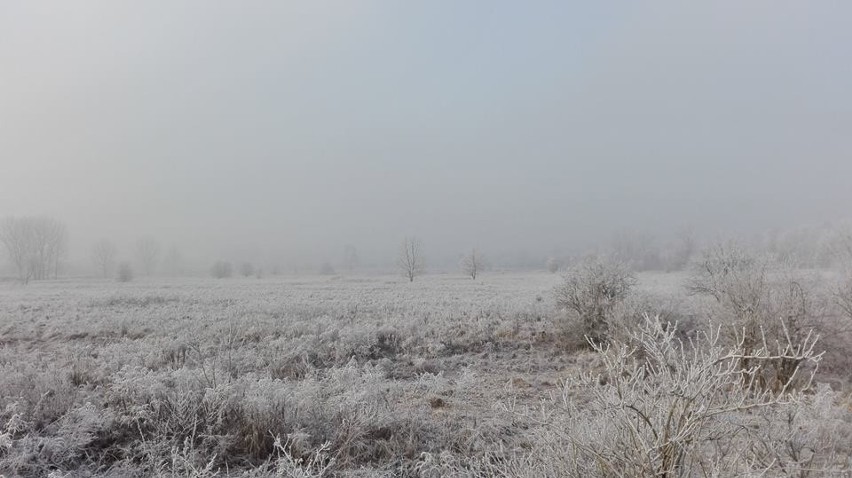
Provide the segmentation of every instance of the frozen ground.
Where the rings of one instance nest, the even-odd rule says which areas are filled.
[[[526,435],[537,424],[514,411],[534,408],[562,393],[561,380],[598,365],[590,353],[568,353],[558,338],[559,325],[552,292],[561,276],[544,273],[490,273],[475,281],[456,275],[426,275],[411,283],[395,276],[334,276],[227,279],[141,279],[127,284],[94,280],[44,281],[24,286],[0,284],[0,473],[15,475],[201,476],[253,474],[257,476],[320,476],[323,465],[341,476],[435,476],[428,466],[436,455],[477,456],[500,447],[522,450],[530,445]],[[655,273],[640,276],[639,288],[660,296],[682,299],[682,275]]]
[[[472,281],[459,276],[424,276],[412,284],[396,276],[241,279],[143,279],[126,284],[94,280],[41,282],[24,287],[8,283],[0,287],[0,403],[8,448],[0,462],[10,474],[42,474],[54,469],[124,474],[136,470],[181,473],[193,467],[254,467],[276,457],[275,437],[293,436],[292,454],[301,456],[330,441],[340,467],[386,468],[413,465],[422,452],[453,448],[472,451],[496,440],[508,440],[515,432],[498,407],[517,396],[531,400],[550,392],[570,360],[548,344],[553,310],[551,291],[559,277],[548,274],[494,274]]]

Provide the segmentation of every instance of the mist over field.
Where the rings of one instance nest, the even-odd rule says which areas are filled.
[[[592,478],[795,477],[852,476],[852,31],[852,3],[839,1],[585,2],[334,1],[94,0],[0,2],[0,477],[92,478]]]
[[[339,261],[345,244],[356,245],[365,264],[388,266],[403,235],[420,236],[434,265],[454,265],[460,252],[476,245],[507,264],[540,263],[542,257],[588,250],[624,231],[653,235],[662,244],[686,227],[703,236],[753,235],[775,228],[821,225],[850,218],[852,147],[846,133],[852,121],[850,7],[841,2],[737,2],[586,5],[550,1],[532,6],[510,2],[401,4],[390,2],[145,2],[141,4],[91,1],[79,3],[5,2],[0,9],[0,216],[48,215],[66,222],[70,235],[69,261],[85,269],[92,243],[108,237],[128,259],[139,236],[154,236],[205,267],[215,259],[319,263]]]

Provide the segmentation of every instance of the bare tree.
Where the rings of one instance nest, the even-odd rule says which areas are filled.
[[[422,252],[422,244],[418,238],[414,237],[405,237],[401,245],[397,262],[397,266],[404,276],[408,278],[411,283],[416,277],[424,272],[425,262]]]
[[[349,244],[344,247],[343,256],[343,263],[344,269],[348,272],[352,272],[358,267],[359,263],[359,257],[357,249],[354,245]]]
[[[485,267],[485,259],[481,252],[475,248],[472,248],[470,252],[463,256],[460,262],[460,266],[463,272],[474,280],[475,280],[477,276]]]
[[[182,264],[183,260],[181,252],[176,245],[172,245],[169,249],[165,256],[163,263],[166,273],[171,276],[180,276],[183,272],[183,268]]]
[[[117,280],[120,282],[128,282],[132,281],[134,276],[132,266],[130,263],[125,261],[118,265],[118,271]]]
[[[332,266],[330,262],[323,262],[320,267],[319,270],[319,274],[324,275],[334,275],[335,273],[334,267]]]
[[[687,267],[697,251],[697,242],[694,231],[688,227],[680,230],[671,248],[668,252],[667,259],[667,269],[672,270],[682,270]]]
[[[254,265],[250,262],[245,262],[241,264],[240,268],[240,272],[244,277],[248,277],[255,274],[255,269]]]
[[[114,266],[117,250],[114,244],[110,241],[106,239],[102,239],[95,243],[92,249],[92,259],[95,266],[98,271],[101,272],[104,278],[108,278],[109,277]]]
[[[155,271],[158,260],[160,256],[160,244],[153,237],[142,237],[137,242],[137,249],[136,247],[137,256],[144,270],[146,275],[150,275]]]
[[[16,269],[21,280],[26,283],[30,280],[40,280],[58,276],[61,261],[67,251],[68,235],[66,225],[50,217],[11,217],[4,220],[0,226],[0,241],[5,247],[12,263]]]
[[[233,265],[229,262],[220,260],[215,263],[214,264],[211,269],[211,275],[216,278],[220,279],[227,278],[231,277],[233,273]]]
[[[555,273],[559,271],[563,264],[560,260],[554,257],[548,257],[545,264],[547,270],[551,273]]]
[[[621,262],[636,271],[659,270],[662,264],[660,253],[653,235],[635,232],[626,231],[613,235],[609,247],[613,258]]]

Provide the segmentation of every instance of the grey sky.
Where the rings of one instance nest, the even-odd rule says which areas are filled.
[[[852,28],[852,3],[839,1],[589,2],[404,2],[382,1],[297,2],[123,1],[49,2],[0,2],[0,215],[50,214],[67,221],[77,251],[104,235],[126,244],[145,233],[205,255],[272,254],[337,259],[344,244],[355,243],[370,258],[392,255],[402,235],[418,234],[434,256],[451,255],[475,243],[484,249],[543,251],[606,237],[614,231],[634,228],[663,236],[688,223],[702,231],[746,231],[848,218],[852,194]]]

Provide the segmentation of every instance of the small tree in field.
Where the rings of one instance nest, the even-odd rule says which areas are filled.
[[[612,313],[616,306],[626,299],[632,287],[636,284],[636,280],[629,268],[622,263],[614,260],[591,258],[567,271],[563,282],[555,291],[557,305],[573,314],[578,321],[582,334],[594,343],[606,342],[609,338]]]
[[[405,237],[401,245],[397,262],[397,266],[404,276],[408,278],[410,282],[414,282],[414,278],[422,274],[425,268],[425,261],[422,252],[422,245],[419,239],[415,237]]]
[[[106,239],[102,239],[93,245],[92,254],[92,260],[97,270],[102,274],[104,278],[109,278],[115,264],[115,260],[117,249],[113,243]]]
[[[248,277],[255,274],[255,268],[253,264],[249,262],[244,262],[240,267],[240,272],[244,277]]]
[[[128,262],[121,262],[118,267],[118,271],[117,280],[120,282],[128,282],[132,281],[134,276],[131,264]]]
[[[228,278],[232,276],[233,272],[233,267],[231,263],[226,261],[217,261],[211,269],[211,275],[218,279]]]
[[[473,248],[470,252],[463,256],[460,262],[460,267],[463,273],[469,276],[474,280],[475,280],[477,276],[483,269],[485,265],[485,261],[484,257],[479,250]]]
[[[164,258],[163,263],[165,273],[173,277],[181,275],[183,272],[183,266],[182,264],[183,260],[181,252],[176,245],[172,245],[169,249]]]
[[[552,274],[558,272],[562,266],[561,261],[554,257],[549,257],[546,261],[545,265],[547,270]]]
[[[136,250],[138,259],[144,270],[146,275],[151,275],[155,270],[160,256],[161,248],[159,243],[153,237],[142,237],[137,242]]]
[[[346,271],[350,273],[357,269],[360,263],[359,255],[356,247],[352,244],[344,246],[343,257],[343,266]]]

